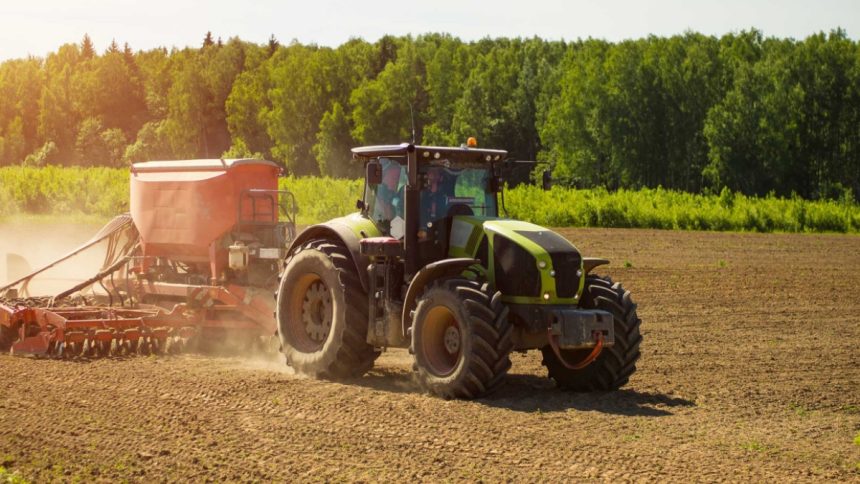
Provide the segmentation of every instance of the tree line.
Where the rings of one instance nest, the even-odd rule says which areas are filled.
[[[200,48],[137,50],[114,42],[100,55],[87,35],[79,44],[65,44],[45,58],[10,59],[0,64],[0,164],[118,166],[144,160],[259,156],[283,163],[289,174],[358,177],[362,168],[350,161],[350,146],[397,143],[413,139],[424,144],[458,145],[473,135],[481,146],[507,149],[515,159],[539,160],[552,166],[555,179],[568,186],[619,188],[661,187],[692,192],[731,190],[753,195],[797,195],[807,198],[848,198],[860,195],[860,46],[841,30],[816,34],[802,40],[773,38],[753,30],[716,37],[691,32],[671,37],[651,37],[614,43],[601,40],[549,41],[538,38],[487,38],[469,43],[445,34],[382,38],[372,43],[356,38],[334,48],[299,44],[282,45],[272,36],[264,46],[232,38],[224,42],[207,33]]]

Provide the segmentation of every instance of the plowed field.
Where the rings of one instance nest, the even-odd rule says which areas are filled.
[[[600,270],[632,291],[643,322],[642,358],[628,386],[619,392],[588,394],[560,393],[545,377],[539,354],[514,355],[514,365],[501,391],[477,401],[445,401],[421,394],[411,381],[409,356],[404,350],[385,353],[368,376],[349,382],[325,382],[298,378],[277,362],[191,355],[86,361],[56,361],[0,356],[0,465],[32,481],[252,481],[395,480],[544,481],[597,480],[860,481],[860,385],[860,237],[832,235],[761,235],[629,230],[564,229],[563,233],[588,255],[611,257],[613,264]]]

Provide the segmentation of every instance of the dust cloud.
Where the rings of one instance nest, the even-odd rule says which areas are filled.
[[[0,288],[23,276],[20,265],[15,263],[19,256],[24,259],[31,270],[36,270],[71,252],[90,239],[98,230],[100,226],[84,224],[4,223],[0,225]],[[98,272],[104,260],[106,244],[102,243],[37,276],[29,285],[30,296],[41,296],[52,295],[83,281]],[[8,267],[7,261],[12,261],[12,267]]]
[[[237,357],[235,361],[235,366],[242,369],[257,371],[264,371],[277,373],[300,378],[304,376],[297,373],[290,367],[286,365],[283,354],[277,353],[273,354],[251,353],[249,352]]]
[[[230,330],[204,329],[202,334],[198,336],[201,342],[197,349],[200,354],[208,356],[221,358],[231,361],[231,366],[239,369],[248,370],[273,372],[293,376],[301,376],[290,367],[286,365],[283,354],[279,352],[279,341],[277,336],[255,336],[241,330]]]

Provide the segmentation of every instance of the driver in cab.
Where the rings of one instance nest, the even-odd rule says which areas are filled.
[[[377,220],[390,222],[397,217],[403,217],[404,209],[403,189],[400,185],[401,176],[403,168],[398,162],[389,162],[383,167],[382,181],[377,187],[376,200],[374,211],[374,219]]]
[[[444,186],[444,172],[442,168],[438,167],[433,167],[428,170],[426,177],[427,182],[425,188],[421,191],[419,221],[419,230],[418,235],[419,239],[426,239],[429,227],[428,224],[446,216],[448,207],[448,194]]]

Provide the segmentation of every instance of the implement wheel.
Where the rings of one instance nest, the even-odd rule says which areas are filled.
[[[411,349],[415,359],[414,371],[418,383],[429,392],[444,398],[477,398],[496,388],[503,379],[511,365],[509,354],[513,346],[511,337],[512,328],[507,319],[507,307],[500,302],[501,293],[488,294],[487,289],[475,282],[462,279],[448,279],[436,283],[428,288],[418,301],[413,320]]]
[[[331,241],[315,240],[306,244],[288,259],[278,292],[276,313],[282,348],[287,364],[299,372],[320,378],[336,378],[360,376],[371,368],[379,353],[366,343],[368,310],[367,296],[362,287],[349,253],[344,247]]]
[[[18,337],[18,333],[15,329],[8,327],[4,325],[0,325],[0,352],[4,353],[9,352],[13,344],[17,341]]]
[[[615,342],[612,347],[604,348],[595,361],[580,370],[571,370],[564,366],[549,346],[543,348],[543,364],[547,367],[549,377],[556,381],[560,388],[576,391],[602,391],[615,390],[626,384],[636,368],[635,364],[640,355],[640,344],[642,340],[640,329],[641,321],[636,314],[636,304],[632,301],[629,291],[624,290],[620,283],[613,284],[611,279],[590,275],[586,278],[581,307],[587,309],[600,309],[613,313]],[[590,353],[590,348],[579,350],[561,350],[562,355],[567,362],[574,363],[581,361]]]

